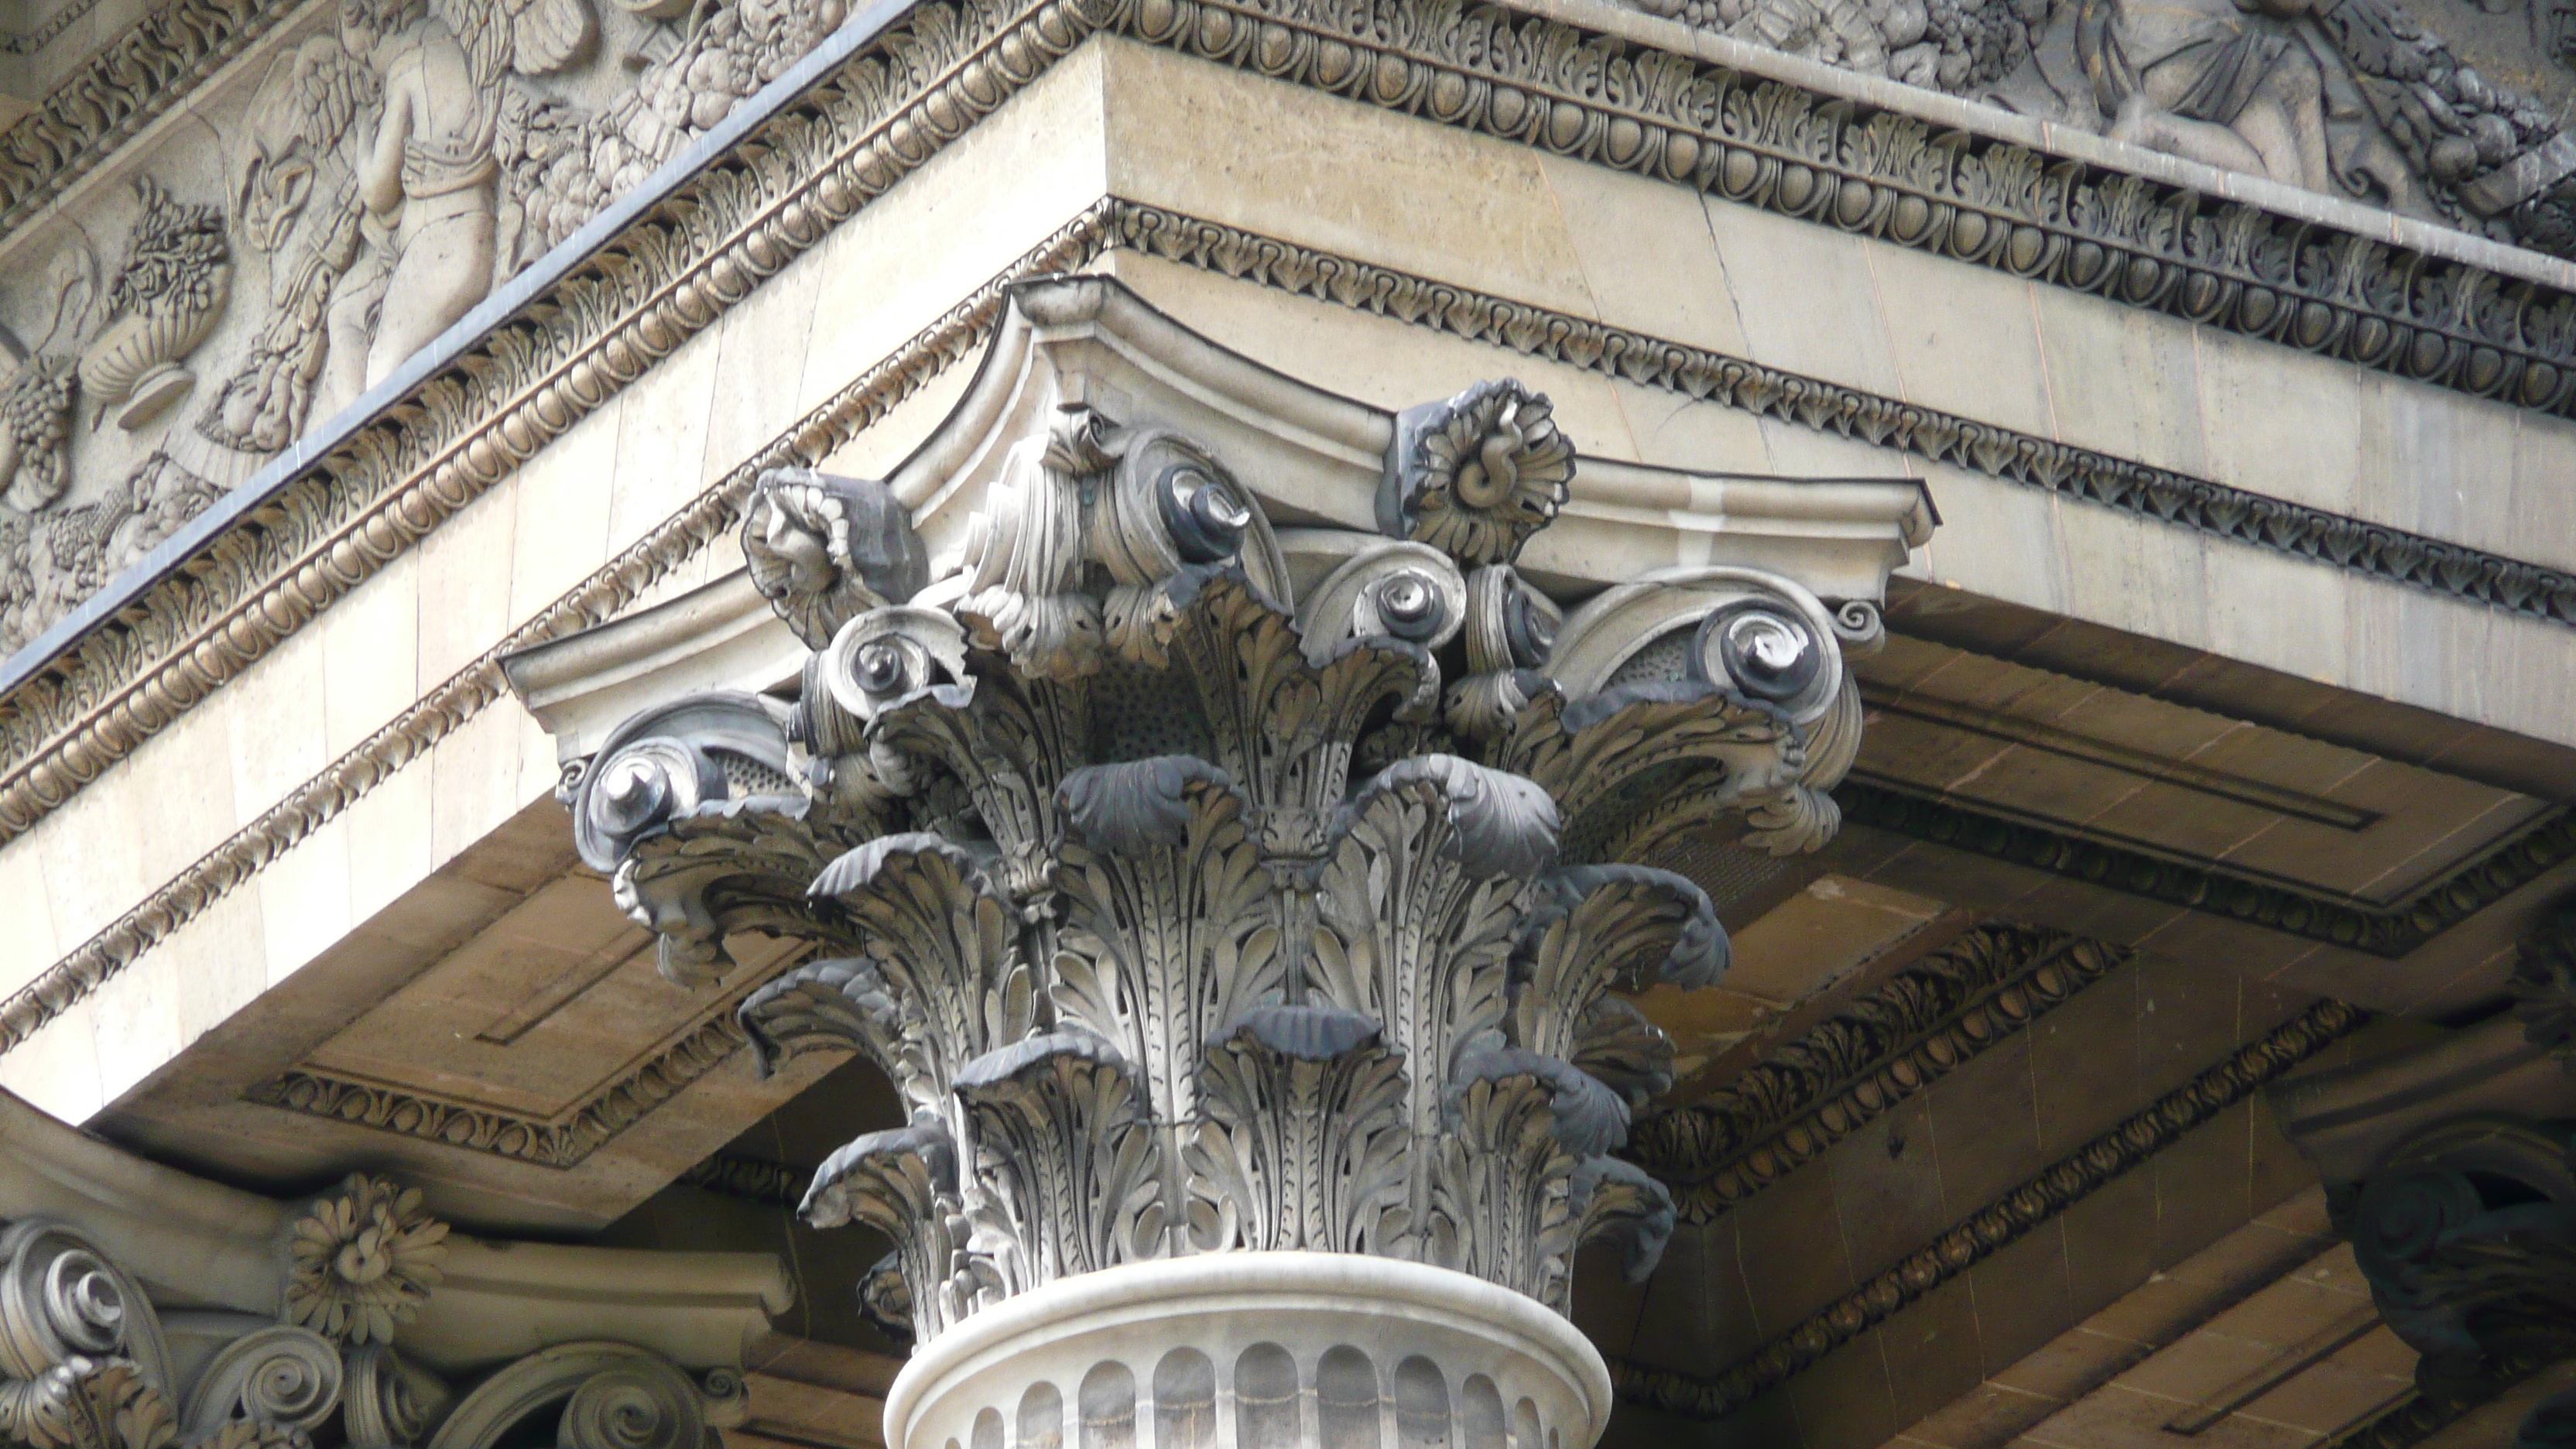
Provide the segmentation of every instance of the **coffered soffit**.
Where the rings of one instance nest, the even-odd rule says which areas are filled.
[[[1886,650],[1858,665],[1873,721],[1857,772],[1864,779],[2182,859],[2221,863],[2227,871],[2384,910],[2538,822],[2552,810],[2551,801],[2293,732],[1899,634]]]

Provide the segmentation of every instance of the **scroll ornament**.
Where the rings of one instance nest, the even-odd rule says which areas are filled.
[[[1832,833],[1810,801],[1848,765],[1858,726],[1836,612],[1788,579],[1738,568],[1647,580],[1568,615],[1513,566],[1569,498],[1575,459],[1544,398],[1503,381],[1401,416],[1388,457],[1377,539],[1339,539],[1330,571],[1304,589],[1244,477],[1260,470],[1169,430],[1076,407],[1008,448],[958,551],[926,586],[906,588],[881,523],[904,518],[884,484],[803,474],[762,478],[745,525],[753,582],[813,650],[796,703],[734,692],[679,699],[632,718],[564,786],[581,853],[660,943],[665,974],[694,987],[735,976],[726,938],[754,930],[809,943],[800,964],[749,992],[738,1011],[763,1069],[809,1048],[863,1051],[896,1083],[910,1122],[852,1140],[818,1170],[800,1210],[817,1227],[866,1222],[897,1244],[860,1290],[870,1310],[927,1342],[981,1309],[1072,1275],[1182,1255],[1265,1249],[1371,1254],[1449,1267],[1565,1309],[1576,1245],[1607,1237],[1635,1275],[1651,1270],[1674,1221],[1664,1188],[1616,1156],[1635,1112],[1670,1084],[1671,1045],[1621,993],[1717,979],[1726,939],[1701,888],[1622,852],[1640,815],[1751,816],[1757,842],[1795,849]]]
[[[31,1218],[0,1227],[0,1442],[32,1449],[314,1449],[496,1449],[550,1427],[558,1449],[715,1449],[711,1427],[741,1422],[746,1397],[740,1374],[725,1368],[694,1375],[642,1348],[602,1341],[557,1345],[508,1363],[463,1391],[395,1350],[390,1339],[424,1305],[437,1281],[448,1229],[421,1210],[419,1192],[355,1174],[290,1225],[281,1244],[282,1312],[272,1321],[250,1313],[194,1311],[169,1320],[102,1246],[70,1224]]]

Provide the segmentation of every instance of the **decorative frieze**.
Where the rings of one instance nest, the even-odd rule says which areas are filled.
[[[2529,39],[2490,50],[2489,76],[2449,45],[2416,8],[2391,0],[2249,10],[2223,2],[2165,9],[2117,0],[2055,5],[2041,0],[1636,0],[1637,7],[1760,46],[2001,106],[2014,113],[2330,195],[2348,196],[2561,257],[2576,249],[2576,136],[2561,128],[2556,97],[2520,91],[2492,77],[2554,69],[2559,38],[2546,35],[2536,15]],[[2175,26],[2223,41],[2174,45]]]
[[[146,424],[194,387],[194,377],[180,364],[207,336],[230,299],[232,272],[221,208],[180,203],[147,176],[136,183],[143,208],[123,264],[107,289],[100,330],[81,354],[78,376],[87,401],[98,410],[114,409],[117,424],[130,431]]]

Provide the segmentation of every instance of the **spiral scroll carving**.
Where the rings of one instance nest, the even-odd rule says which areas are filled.
[[[256,1330],[221,1348],[191,1386],[182,1417],[188,1433],[200,1436],[213,1433],[236,1416],[293,1430],[310,1430],[323,1423],[340,1404],[345,1374],[340,1347],[316,1333],[287,1324]]]
[[[2417,1366],[2418,1385],[2431,1397],[2475,1398],[2519,1377],[2525,1368],[2576,1352],[2576,1179],[2565,1129],[2485,1114],[2438,1123],[2392,1148],[2367,1176],[2333,1193],[2329,1202],[2387,1324],[2422,1355]]]
[[[565,1407],[556,1436],[559,1449],[697,1449],[707,1430],[695,1386],[679,1371],[657,1361],[639,1359],[633,1363],[602,1371],[583,1381]]]
[[[168,1388],[167,1354],[153,1307],[139,1286],[79,1230],[43,1219],[27,1219],[0,1230],[0,1370],[10,1379],[33,1380],[73,1360],[131,1359],[146,1384],[161,1393]]]

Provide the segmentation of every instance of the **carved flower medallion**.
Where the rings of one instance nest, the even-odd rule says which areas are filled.
[[[414,1317],[440,1279],[449,1228],[423,1211],[419,1189],[401,1189],[386,1181],[354,1174],[345,1181],[339,1196],[322,1200],[292,1230],[286,1304],[288,1319],[333,1339],[352,1344],[390,1341],[396,1325]]]
[[[1554,424],[1551,401],[1509,379],[1483,382],[1445,402],[1410,410],[1399,418],[1394,502],[1401,524],[1387,531],[1438,548],[1471,567],[1511,562],[1529,538],[1550,523],[1569,497],[1575,450]]]

